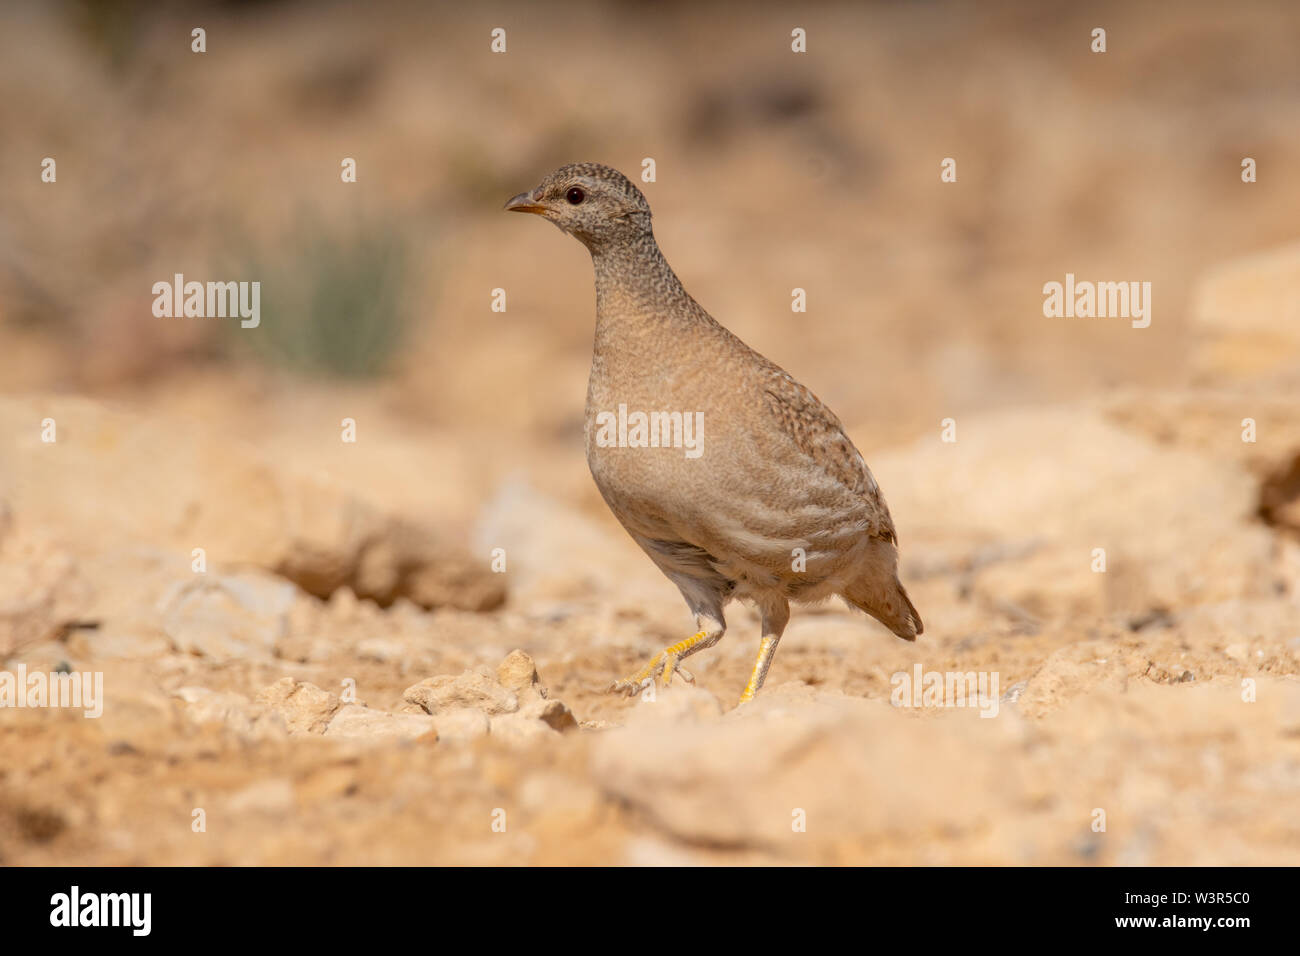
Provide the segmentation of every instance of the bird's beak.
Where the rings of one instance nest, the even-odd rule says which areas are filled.
[[[521,193],[509,199],[503,208],[507,211],[511,211],[541,214],[545,211],[546,207],[535,201],[533,191]]]

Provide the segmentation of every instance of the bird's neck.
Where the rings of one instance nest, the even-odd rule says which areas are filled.
[[[598,327],[610,333],[633,326],[659,326],[677,323],[690,324],[708,319],[707,315],[689,295],[661,252],[652,234],[648,232],[630,240],[590,247],[595,275]]]

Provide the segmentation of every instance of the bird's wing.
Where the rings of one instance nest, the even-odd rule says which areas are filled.
[[[877,483],[860,453],[846,435],[838,418],[808,389],[796,381],[785,371],[773,366],[762,384],[764,396],[774,419],[802,453],[867,505],[871,535],[897,544],[893,521]]]

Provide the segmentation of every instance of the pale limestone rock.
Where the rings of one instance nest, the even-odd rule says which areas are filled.
[[[685,684],[678,684],[666,689],[656,686],[652,694],[646,689],[636,696],[637,704],[628,714],[628,726],[644,724],[672,724],[695,723],[718,718],[723,712],[723,705],[716,696],[701,687]]]
[[[258,694],[257,701],[283,717],[290,732],[294,734],[320,734],[324,732],[343,703],[338,697],[312,684],[286,677],[265,688]]]
[[[504,659],[497,669],[497,680],[503,687],[518,692],[530,689],[539,682],[539,677],[534,660],[526,652],[516,649]]]
[[[112,540],[123,547],[143,543],[185,556],[202,546],[212,569],[224,565],[254,566],[283,575],[311,593],[325,598],[344,585],[385,605],[404,595],[427,607],[443,604],[479,610],[497,606],[505,599],[504,579],[437,531],[390,513],[322,472],[301,473],[235,442],[156,415],[143,416],[108,408],[84,398],[0,398],[0,434],[19,436],[14,453],[5,457],[7,507],[29,527],[55,527],[63,532],[59,543],[76,554]],[[58,422],[58,442],[45,446],[30,424],[48,417]]]
[[[253,702],[243,695],[231,692],[215,691],[205,687],[188,686],[177,689],[172,695],[186,704],[185,717],[199,724],[218,723],[246,739],[261,739],[283,737],[288,734],[288,727],[282,715]]]
[[[1273,543],[1270,530],[1250,520],[1256,506],[1257,482],[1239,463],[1160,444],[1108,422],[1099,411],[1077,405],[1011,411],[963,422],[955,444],[927,438],[906,449],[873,456],[873,470],[881,484],[891,489],[890,504],[897,526],[907,534],[906,554],[925,557],[933,575],[960,575],[974,603],[1009,619],[1027,622],[1031,630],[1044,621],[1108,615],[1139,616],[1154,609],[1266,596],[1270,589]],[[1105,551],[1105,572],[1093,571],[1096,548]],[[1213,542],[1213,547],[1187,547],[1192,541]]]
[[[442,711],[430,718],[433,722],[440,740],[449,744],[463,744],[486,737],[490,732],[490,719],[487,714],[480,710],[466,707],[460,707]]]
[[[1236,379],[1252,380],[1277,373],[1294,374],[1300,347],[1300,243],[1293,244],[1233,259],[1212,269],[1199,281],[1192,295],[1191,324],[1198,341],[1193,356],[1194,366],[1200,371]]]
[[[410,739],[421,738],[431,734],[435,740],[439,737],[433,717],[407,714],[393,714],[356,704],[346,704],[337,711],[323,732],[325,737],[361,738],[375,740]]]
[[[447,710],[466,707],[477,709],[489,715],[513,713],[519,709],[519,700],[514,692],[501,686],[492,679],[470,671],[458,676],[444,675],[428,678],[406,689],[403,695],[405,701],[418,705],[427,713],[435,715]]]
[[[288,616],[295,597],[295,588],[288,582],[263,572],[246,572],[238,575],[198,575],[176,586],[159,601],[163,629],[177,651],[205,656],[219,661],[237,658],[270,657],[279,641],[288,634]]]

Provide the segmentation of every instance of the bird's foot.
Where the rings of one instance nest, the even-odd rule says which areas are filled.
[[[666,656],[661,652],[642,669],[634,674],[612,683],[607,692],[622,694],[626,696],[633,696],[652,684],[659,678],[662,686],[668,687],[674,674],[679,675],[687,684],[695,684],[694,676],[678,664],[675,658]]]
[[[635,695],[658,679],[663,687],[668,687],[674,674],[680,675],[687,684],[695,684],[695,679],[691,674],[679,665],[680,658],[706,637],[706,632],[701,632],[691,638],[666,648],[649,661],[647,665],[639,671],[613,683],[608,687],[608,692],[630,696]]]

